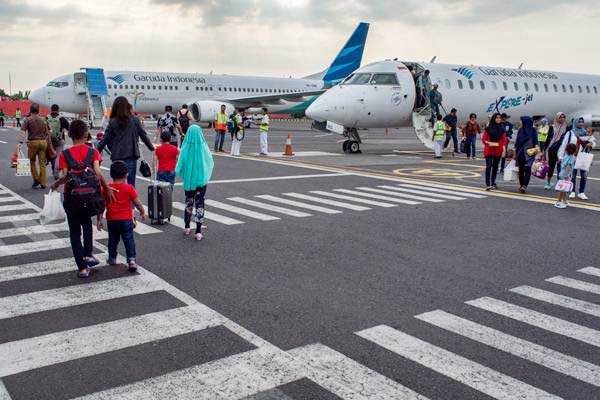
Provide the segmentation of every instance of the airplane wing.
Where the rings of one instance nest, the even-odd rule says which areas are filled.
[[[229,103],[230,103],[239,108],[281,103],[281,101],[301,101],[305,97],[317,96],[325,92],[328,89],[319,89],[317,90],[288,93],[280,93],[268,94],[257,96],[250,96],[224,100]]]

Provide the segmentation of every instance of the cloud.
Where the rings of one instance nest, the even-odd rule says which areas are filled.
[[[0,0],[0,25],[5,27],[21,25],[25,21],[30,23],[32,22],[41,23],[49,25],[59,25],[70,20],[82,18],[87,15],[81,9],[73,5],[51,8],[38,4],[33,5],[20,1],[4,0]]]

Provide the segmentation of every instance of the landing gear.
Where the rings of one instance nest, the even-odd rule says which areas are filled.
[[[361,139],[357,132],[356,128],[347,128],[344,132],[344,136],[349,138],[343,142],[343,149],[344,153],[349,154],[355,154],[362,153],[360,149],[360,143],[362,143]]]

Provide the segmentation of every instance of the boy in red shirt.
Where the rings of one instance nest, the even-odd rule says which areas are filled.
[[[162,144],[156,148],[155,155],[158,160],[158,165],[157,180],[159,181],[171,183],[171,191],[173,192],[175,181],[176,172],[175,171],[180,149],[170,143],[171,137],[169,132],[161,132],[161,140]]]
[[[128,270],[132,272],[137,271],[135,242],[133,231],[135,226],[131,204],[133,201],[140,214],[142,221],[145,217],[144,207],[140,201],[135,187],[127,183],[128,167],[124,162],[119,160],[112,163],[110,170],[110,175],[113,181],[108,187],[113,189],[115,200],[106,204],[106,214],[108,234],[108,264],[113,265],[117,264],[117,249],[120,239],[122,239],[126,251]],[[98,229],[103,230],[102,215],[98,215]]]

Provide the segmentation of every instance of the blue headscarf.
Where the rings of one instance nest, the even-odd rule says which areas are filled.
[[[578,116],[572,119],[572,132],[576,134],[579,137],[588,135],[587,134],[585,127],[581,128],[577,128],[577,123],[580,119],[581,120],[585,122],[585,120],[583,116]]]
[[[214,166],[213,158],[209,148],[203,136],[201,128],[196,125],[191,125],[187,131],[176,167],[176,174],[182,178],[184,190],[190,191],[206,185],[210,180]]]

